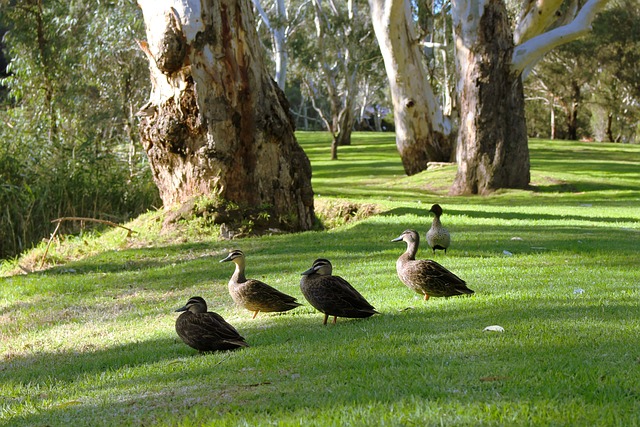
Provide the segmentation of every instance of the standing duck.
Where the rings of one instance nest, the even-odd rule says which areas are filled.
[[[434,204],[429,211],[435,215],[431,226],[426,235],[427,243],[433,251],[434,255],[436,250],[444,250],[445,255],[450,243],[450,232],[444,227],[442,225],[440,218],[443,212],[442,207],[438,204]]]
[[[424,299],[428,300],[430,296],[437,297],[446,297],[464,294],[473,294],[474,290],[468,289],[465,282],[441,265],[434,261],[430,260],[416,260],[415,256],[417,252],[419,244],[419,234],[414,230],[407,229],[400,236],[392,240],[392,242],[403,241],[407,243],[407,249],[398,259],[396,265],[397,273],[401,281],[408,287],[418,293],[424,295]]]
[[[323,324],[326,325],[329,316],[334,316],[333,323],[335,324],[338,316],[352,318],[366,318],[378,313],[372,305],[368,303],[366,299],[342,277],[332,275],[332,264],[326,259],[316,259],[311,268],[302,273],[300,285],[302,293],[312,306],[324,314]]]
[[[189,346],[201,352],[225,350],[230,350],[248,346],[245,340],[237,331],[233,326],[228,323],[217,313],[207,311],[207,304],[203,298],[196,296],[190,298],[185,306],[174,311],[179,312],[183,312],[176,320],[175,328],[177,333],[184,342]]]
[[[260,311],[265,312],[282,312],[290,310],[302,305],[295,298],[284,293],[258,280],[245,278],[245,254],[240,250],[233,250],[221,262],[233,261],[236,265],[234,273],[228,283],[229,292],[232,298],[237,305],[253,312],[252,318],[255,318]]]

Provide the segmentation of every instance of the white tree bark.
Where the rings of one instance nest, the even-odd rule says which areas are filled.
[[[275,5],[275,15],[279,24],[275,27],[265,12],[261,5],[260,0],[252,0],[263,22],[269,31],[273,39],[273,51],[275,66],[275,80],[279,87],[284,91],[286,82],[288,59],[288,53],[286,44],[288,29],[283,23],[288,21],[288,14],[284,0],[276,0]]]
[[[412,174],[425,170],[429,161],[449,161],[452,151],[452,147],[450,139],[451,127],[450,123],[444,115],[428,79],[428,75],[421,61],[421,52],[411,16],[411,5],[409,0],[369,0],[374,29],[384,61],[393,103],[396,132],[396,141],[406,172]]]
[[[533,65],[546,54],[558,46],[568,43],[581,37],[590,32],[592,23],[596,16],[604,7],[609,0],[589,0],[580,10],[575,18],[568,24],[543,33],[538,33],[544,24],[549,22],[541,20],[535,24],[531,24],[532,30],[527,32],[523,30],[523,34],[528,34],[533,35],[515,48],[512,57],[512,69],[515,74],[520,74]],[[549,9],[553,7],[555,0],[548,0],[550,4]],[[545,7],[547,2],[540,1]]]

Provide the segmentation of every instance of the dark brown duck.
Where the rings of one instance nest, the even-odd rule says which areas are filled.
[[[184,312],[176,319],[175,329],[180,338],[188,345],[193,348],[202,352],[226,350],[231,350],[248,346],[245,340],[237,331],[234,327],[227,322],[217,313],[207,311],[207,304],[203,298],[196,296],[189,299],[185,306],[174,311],[179,312]]]
[[[334,316],[333,323],[336,323],[337,317],[356,318],[366,318],[378,313],[372,305],[350,284],[342,277],[332,275],[332,264],[326,259],[316,259],[311,268],[302,273],[300,285],[302,293],[312,306],[324,314],[323,324],[326,324],[329,316]]]

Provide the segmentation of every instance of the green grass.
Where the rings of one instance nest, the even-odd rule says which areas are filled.
[[[122,230],[110,230],[101,235],[72,238],[52,252],[76,260],[38,273],[0,278],[0,424],[18,426],[170,425],[174,426],[299,425],[409,426],[414,425],[599,425],[640,426],[640,146],[531,141],[532,191],[501,191],[489,197],[450,198],[446,193],[456,168],[447,166],[411,177],[404,176],[391,134],[355,134],[352,147],[339,147],[339,161],[328,161],[330,139],[326,134],[300,133],[298,137],[314,165],[313,183],[319,203],[341,199],[379,205],[379,214],[329,230],[228,241],[193,233],[178,240],[159,234],[160,213],[151,212],[129,225],[140,233],[128,240]],[[307,305],[282,315],[260,315],[255,319],[234,307],[225,287],[233,267],[219,261],[235,246],[247,253],[247,273],[303,300],[298,286],[300,275],[318,256],[331,259],[335,273],[348,279],[382,314],[365,320],[339,319],[337,325],[322,326],[322,316]],[[436,201],[446,209],[442,220],[454,236],[450,252],[434,258],[466,280],[475,296],[423,301],[400,283],[395,274],[395,262],[405,244],[389,242],[407,228],[417,228],[423,237],[431,221],[426,211]],[[178,309],[192,295],[201,295],[245,336],[251,347],[240,351],[200,355],[179,341],[173,327]],[[488,325],[504,326],[504,333],[482,331]],[[431,257],[423,247],[418,256]]]

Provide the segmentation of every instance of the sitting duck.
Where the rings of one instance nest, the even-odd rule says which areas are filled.
[[[217,313],[207,311],[207,305],[204,299],[198,296],[190,298],[185,306],[174,311],[179,312],[184,312],[176,319],[175,329],[180,338],[189,346],[201,352],[227,350],[231,350],[248,346],[245,340],[237,331],[233,326],[228,323]]]

